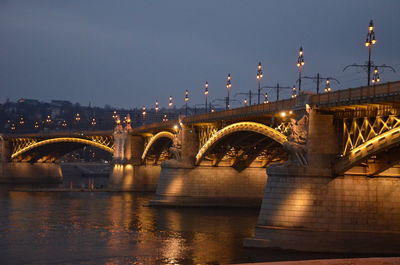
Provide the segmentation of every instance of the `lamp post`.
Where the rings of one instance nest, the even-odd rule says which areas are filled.
[[[145,123],[146,113],[146,107],[144,106],[142,107],[142,111],[143,125]]]
[[[204,87],[205,91],[204,89],[205,101],[205,112],[208,113],[208,105],[207,100],[208,102],[208,96],[209,92],[208,87],[209,86],[207,81],[206,80]]]
[[[268,93],[266,91],[264,98],[264,102],[262,103],[266,104],[269,103],[268,97]]]
[[[228,73],[226,86],[227,90],[226,106],[226,109],[227,111],[230,107],[230,90],[232,86],[231,81],[231,75],[229,74]]]
[[[94,128],[97,124],[96,119],[94,118],[92,118],[91,124],[93,127]]]
[[[368,47],[368,57],[367,70],[368,78],[367,85],[370,86],[371,68],[372,64],[371,60],[372,46],[376,44],[375,32],[374,29],[373,20],[371,20],[368,29],[368,31],[365,43],[365,46]]]
[[[248,102],[246,97],[243,102],[244,106],[247,106]]]
[[[188,106],[189,97],[189,93],[187,89],[186,88],[185,95],[185,99],[184,97],[185,103],[185,116],[187,116]]]
[[[262,67],[261,62],[259,62],[257,69],[257,75],[256,75],[258,86],[258,104],[260,104],[260,99],[261,87],[260,82],[261,84],[261,79],[263,78]]]
[[[326,78],[325,89],[326,94],[327,93],[331,91],[330,81],[329,77],[327,80]]]
[[[380,82],[380,78],[378,70],[378,67],[375,67],[373,72],[373,76],[371,81],[372,81],[373,86],[374,98],[375,96],[375,85]]]
[[[173,106],[173,99],[171,95],[169,98],[169,101],[168,105],[171,109]]]
[[[159,110],[159,104],[158,100],[156,100],[155,104],[155,108],[156,114]]]
[[[297,97],[297,95],[296,88],[297,87],[293,86],[292,91],[292,96],[290,97],[295,98]]]
[[[297,65],[299,73],[299,94],[301,91],[301,80],[302,66],[303,68],[305,61],[304,63],[304,58],[302,46],[301,46],[299,50],[299,54],[297,62]]]

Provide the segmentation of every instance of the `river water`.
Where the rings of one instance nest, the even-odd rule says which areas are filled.
[[[337,257],[337,255],[309,254],[272,250],[243,249],[242,244],[243,239],[253,235],[259,209],[213,208],[170,208],[148,207],[147,204],[154,194],[148,193],[116,192],[29,192],[9,191],[9,187],[2,186],[0,192],[0,264],[203,264],[220,264],[263,261],[289,260],[315,258]]]

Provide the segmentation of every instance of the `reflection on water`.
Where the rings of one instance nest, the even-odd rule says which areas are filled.
[[[224,264],[232,262],[245,262],[244,253],[241,246],[243,237],[251,236],[257,217],[257,209],[209,209],[187,208],[154,208],[145,206],[153,194],[123,193],[70,193],[14,192],[0,191],[0,264],[46,264],[50,263],[63,264]]]
[[[7,188],[0,186],[0,264],[169,264],[219,264],[249,262],[350,257],[359,257],[363,255],[303,253],[273,250],[242,249],[242,238],[252,236],[258,213],[258,209],[217,209],[195,208],[154,208],[145,206],[154,194],[128,193],[91,193],[17,192],[7,191]]]

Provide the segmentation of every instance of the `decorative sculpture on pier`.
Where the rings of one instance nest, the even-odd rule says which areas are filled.
[[[182,155],[181,157],[182,149],[182,128],[179,128],[179,129],[178,133],[174,136],[173,143],[169,150],[171,153],[173,157],[173,160],[180,162],[182,161]]]
[[[309,110],[307,107],[307,113],[300,120],[292,119],[290,121],[290,128],[287,133],[287,137],[288,141],[283,144],[283,148],[289,153],[289,160],[285,163],[285,166],[297,165],[298,166],[305,166],[308,164],[307,159],[306,153],[307,153],[306,147],[308,134],[309,120]]]

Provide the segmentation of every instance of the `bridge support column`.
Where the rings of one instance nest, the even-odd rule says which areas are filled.
[[[149,203],[152,205],[171,206],[196,206],[259,207],[262,199],[263,191],[266,179],[265,169],[261,168],[249,168],[239,171],[231,167],[195,166],[195,156],[198,151],[198,137],[196,132],[193,128],[187,127],[183,127],[181,134],[182,139],[181,154],[181,161],[171,160],[162,163],[160,176],[155,199]]]
[[[267,169],[268,177],[254,238],[245,239],[244,245],[248,247],[268,247],[318,252],[384,253],[400,254],[400,178],[371,178],[360,176],[332,176],[331,169],[333,159],[338,152],[332,116],[315,113],[310,115],[308,140],[307,144],[308,156],[308,166],[300,167],[288,164],[279,166],[271,166]]]
[[[142,136],[136,135],[131,135],[127,132],[116,134],[114,134],[114,161],[112,171],[110,177],[110,187],[115,189],[122,190],[145,191],[155,191],[156,189],[158,179],[160,172],[160,167],[156,165],[142,165],[141,158],[144,148],[144,140]]]

